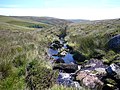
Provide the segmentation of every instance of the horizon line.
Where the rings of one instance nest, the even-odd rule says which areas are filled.
[[[100,19],[96,19],[92,20],[83,18],[61,18],[57,17],[45,16],[38,16],[26,15],[6,15],[0,14],[0,16],[5,16],[12,17],[16,16],[17,17],[40,17],[53,18],[57,19],[70,20],[86,20],[90,21],[103,20],[109,20],[116,19],[120,19],[120,17],[114,18],[110,18]]]

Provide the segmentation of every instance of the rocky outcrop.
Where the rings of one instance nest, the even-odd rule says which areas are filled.
[[[107,72],[105,70],[107,66],[104,65],[102,61],[96,59],[92,59],[86,63],[80,71],[76,73],[76,80],[81,82],[79,83],[84,87],[94,90],[102,90],[102,88],[104,84],[101,80],[101,78],[107,74]]]
[[[103,86],[103,82],[98,79],[99,78],[93,75],[88,75],[84,78],[83,79],[81,82],[83,87],[84,86],[90,89],[98,90],[102,90]]]
[[[106,65],[106,64],[102,62],[105,60],[101,60],[99,57],[100,60],[93,58],[89,60],[85,60],[87,59],[80,53],[76,51],[64,42],[64,40],[59,41],[55,41],[51,44],[49,49],[48,50],[48,56],[52,58],[53,58],[54,63],[53,64],[53,70],[59,70],[59,74],[57,80],[57,84],[58,84],[70,87],[75,87],[81,89],[79,88],[84,88],[92,90],[111,90],[118,89],[120,85],[120,65],[118,62],[117,64],[115,63],[110,65]],[[120,58],[116,57],[116,61],[117,60]],[[111,81],[113,82],[115,83],[111,83]],[[113,45],[115,45],[114,43]],[[87,62],[84,62],[85,61]]]
[[[109,40],[108,45],[109,49],[115,50],[116,51],[120,51],[120,34],[118,35],[117,35],[113,37]]]

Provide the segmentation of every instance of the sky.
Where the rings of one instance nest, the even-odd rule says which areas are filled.
[[[83,19],[96,20],[109,19],[120,18],[120,0],[0,0],[0,15],[15,16],[46,16],[59,18],[64,19]]]

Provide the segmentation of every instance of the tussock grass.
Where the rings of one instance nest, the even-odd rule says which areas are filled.
[[[72,24],[70,25],[68,30],[67,31],[68,34],[67,39],[71,45],[73,45],[76,50],[78,50],[83,53],[88,57],[90,58],[95,56],[95,54],[104,54],[108,52],[106,52],[107,50],[107,43],[110,39],[112,37],[118,34],[120,34],[120,20],[107,20],[105,21],[95,21],[87,23],[77,24]]]
[[[49,82],[43,83],[40,81],[45,81],[48,75],[50,76],[48,71],[51,71],[52,74],[51,67],[46,58],[46,54],[45,54],[47,47],[48,43],[50,40],[49,38],[45,37],[48,34],[43,31],[33,32],[35,31],[19,31],[15,32],[10,30],[1,30],[0,37],[0,58],[0,89],[3,90],[22,90],[27,88],[31,88],[28,83],[32,81],[28,81],[32,79],[35,80],[31,83],[37,85],[37,86],[33,88],[37,88],[39,90],[39,88],[45,87],[43,88],[51,86],[54,79],[51,78]],[[33,67],[30,67],[29,67],[30,64],[33,63]],[[29,69],[27,72],[28,67],[30,68]],[[45,85],[49,85],[50,86],[45,86]],[[54,72],[52,75],[54,76]],[[45,78],[42,76],[46,76]],[[27,80],[25,79],[30,78]],[[39,80],[37,79],[40,78]],[[42,83],[39,83],[40,82]],[[46,84],[47,83],[49,84]]]
[[[74,88],[70,88],[56,85],[54,85],[55,81],[55,77],[56,78],[58,73],[52,71],[52,68],[48,60],[46,53],[47,48],[49,43],[53,41],[54,40],[58,39],[57,35],[62,34],[67,34],[67,37],[65,38],[72,47],[76,50],[84,54],[87,58],[88,59],[101,56],[102,54],[102,57],[106,63],[109,63],[113,61],[118,57],[119,57],[119,53],[117,54],[113,51],[111,51],[107,50],[106,45],[108,41],[111,37],[115,35],[120,34],[120,20],[115,20],[101,21],[93,22],[78,24],[72,24],[68,26],[67,31],[64,31],[65,26],[54,26],[49,28],[45,28],[41,30],[31,29],[25,26],[33,24],[33,22],[30,23],[29,21],[17,20],[10,17],[6,19],[6,17],[2,16],[0,16],[0,90],[21,90],[28,89],[45,90],[45,89],[49,90],[75,90]],[[38,22],[34,22],[34,24],[38,24]],[[49,81],[48,83],[48,77]],[[50,79],[49,76],[51,77]]]

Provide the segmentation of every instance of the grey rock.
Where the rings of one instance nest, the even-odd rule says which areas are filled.
[[[120,34],[118,35],[117,35],[113,37],[109,40],[108,45],[109,49],[112,49],[116,51],[120,51]]]
[[[120,79],[120,66],[117,65],[113,63],[113,64],[110,65],[111,69],[112,69],[112,71],[116,73],[115,77],[118,79]]]
[[[95,70],[97,68],[106,68],[107,66],[108,65],[104,65],[102,60],[94,59],[90,59],[84,66],[83,70]]]
[[[58,84],[63,85],[70,87],[72,87],[81,88],[80,84],[77,82],[72,80],[72,78],[70,74],[66,73],[64,73],[60,72],[58,77],[57,82]]]
[[[98,90],[102,90],[103,84],[103,82],[95,75],[97,74],[92,74],[91,71],[87,70],[83,71],[79,71],[81,72],[77,73],[76,80],[80,81],[80,84],[84,87],[89,88],[93,90],[93,89]]]
[[[99,78],[94,75],[88,75],[82,80],[82,84],[88,88],[98,90],[102,90],[103,84],[103,82],[98,79]]]
[[[100,60],[94,59],[90,59],[92,60],[89,60],[79,72],[77,72],[76,76],[76,80],[80,81],[81,85],[84,87],[89,88],[93,90],[102,90],[103,86],[104,83],[101,81],[102,77],[107,75],[106,68],[107,66],[103,64],[104,63]]]
[[[56,69],[62,70],[63,72],[70,73],[75,73],[77,71],[75,70],[80,70],[81,68],[81,66],[74,64],[70,64],[60,63],[62,64],[57,64],[53,66],[54,71]]]

